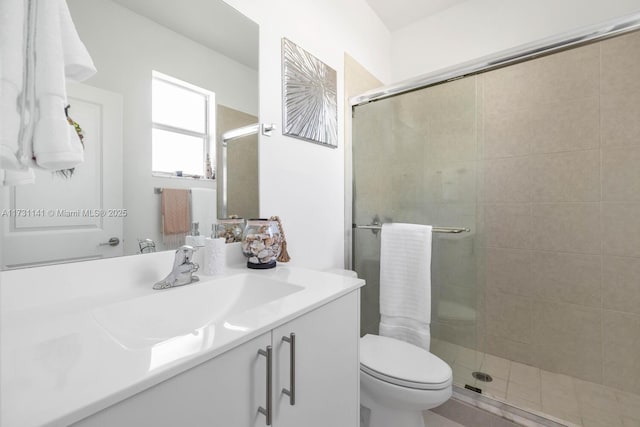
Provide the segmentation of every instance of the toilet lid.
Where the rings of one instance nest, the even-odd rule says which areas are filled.
[[[368,374],[387,382],[401,386],[419,389],[440,389],[450,386],[452,377],[452,371],[448,364],[429,352],[414,345],[392,338],[374,335],[366,335],[360,339],[360,355],[361,369]]]

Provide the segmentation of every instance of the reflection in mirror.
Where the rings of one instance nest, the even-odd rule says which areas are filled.
[[[219,104],[217,111],[218,122],[217,147],[217,157],[220,161],[218,188],[218,212],[225,216],[231,216],[236,215],[246,219],[259,217],[258,196],[258,154],[256,149],[258,141],[258,133],[235,139],[227,143],[226,152],[226,160],[222,140],[222,135],[229,130],[236,129],[258,123],[257,117]],[[227,187],[225,190],[222,181],[226,175]],[[223,205],[223,198],[226,194],[226,207]],[[226,162],[226,174],[222,171]]]
[[[2,269],[15,268],[141,253],[139,241],[152,240],[158,251],[173,248],[185,234],[168,236],[161,210],[162,189],[187,189],[189,217],[181,219],[189,225],[202,211],[209,214],[201,220],[200,233],[208,236],[220,205],[215,191],[221,184],[215,175],[220,166],[218,137],[225,131],[258,121],[258,26],[221,0],[67,0],[74,23],[98,70],[96,75],[83,83],[68,86],[69,114],[82,128],[85,135],[85,160],[69,179],[47,173],[39,173],[35,184],[0,189],[5,208],[26,210],[34,215],[2,217]],[[211,122],[196,131],[152,120],[152,77],[154,72],[210,92],[214,101],[206,110]],[[258,217],[257,135],[233,142],[228,151],[228,213],[246,217]],[[191,148],[199,157],[196,165],[182,174],[175,171],[163,174],[152,173],[153,147],[163,142],[153,138],[159,129],[177,128],[182,141],[188,141],[176,151],[183,157]],[[193,116],[175,117],[192,124]],[[179,105],[174,105],[176,111],[187,111]]]

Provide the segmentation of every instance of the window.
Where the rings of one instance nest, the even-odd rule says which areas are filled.
[[[160,73],[153,70],[152,79],[152,169],[153,175],[197,177],[207,177],[207,154],[211,155],[210,162],[214,163],[213,152],[211,145],[215,132],[215,122],[214,118],[215,94],[209,91]]]

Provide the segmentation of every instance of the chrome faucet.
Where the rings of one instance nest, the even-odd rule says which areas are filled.
[[[138,238],[139,248],[139,252],[140,254],[151,253],[156,252],[156,246],[155,242],[151,239],[148,238],[143,240],[139,239]]]
[[[198,276],[192,274],[199,269],[199,264],[192,262],[193,255],[196,249],[187,245],[183,245],[175,251],[175,258],[172,270],[166,278],[154,284],[153,289],[158,290],[185,285],[196,282],[200,279]]]

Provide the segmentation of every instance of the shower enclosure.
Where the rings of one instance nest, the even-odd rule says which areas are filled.
[[[454,384],[535,414],[584,426],[640,426],[640,32],[632,32],[482,72],[354,106],[353,124],[353,223],[359,226],[393,221],[470,229],[460,233],[433,233],[431,351],[449,363],[454,373]],[[353,268],[368,282],[362,293],[362,333],[377,333],[379,318],[379,278],[380,234],[377,230],[353,228]]]

